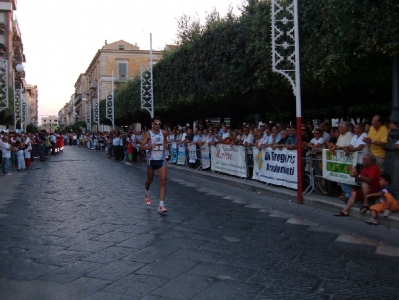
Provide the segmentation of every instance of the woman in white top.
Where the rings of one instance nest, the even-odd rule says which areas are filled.
[[[175,141],[178,142],[182,141],[182,134],[180,129],[178,129],[175,137]]]
[[[320,148],[324,148],[325,141],[322,137],[322,133],[321,133],[320,129],[315,129],[313,135],[314,133],[314,137],[307,145],[307,147],[311,149]]]

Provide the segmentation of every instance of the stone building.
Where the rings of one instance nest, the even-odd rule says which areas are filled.
[[[40,128],[41,130],[45,129],[48,132],[53,132],[58,128],[59,124],[58,120],[58,116],[52,115],[48,116],[42,116],[40,119]]]
[[[112,78],[114,81],[114,88],[131,78],[140,75],[140,69],[142,64],[148,68],[150,63],[150,50],[141,50],[136,44],[134,45],[122,40],[108,44],[106,43],[102,48],[98,50],[84,73],[80,74],[75,83],[75,93],[69,105],[66,104],[63,109],[64,115],[63,117],[68,124],[72,124],[76,121],[86,121],[87,111],[88,106],[92,109],[96,99],[104,100],[112,89]],[[161,59],[162,51],[153,51],[153,65]],[[92,127],[93,131],[99,128]],[[73,107],[71,111],[66,108]],[[75,119],[73,116],[75,113]]]
[[[14,13],[17,9],[17,0],[0,0],[0,111],[4,109],[13,109],[14,113],[14,117],[12,121],[8,123],[10,131],[16,130],[16,125],[21,123],[23,130],[28,123],[36,122],[37,126],[38,115],[37,86],[28,85],[25,80],[25,73],[22,64],[26,62],[22,40],[22,37],[18,22],[14,17]],[[11,103],[7,100],[8,96],[8,86],[13,87],[14,95],[20,95],[20,101],[12,108],[10,107]]]

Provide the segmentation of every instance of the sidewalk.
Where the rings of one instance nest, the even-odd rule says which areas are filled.
[[[278,198],[297,202],[297,191],[287,188],[270,185],[251,179],[244,179],[220,173],[216,173],[208,171],[198,171],[195,169],[172,164],[168,164],[168,167],[196,176],[206,177],[210,177],[213,181],[233,184],[234,186],[258,192],[259,193]],[[344,202],[335,197],[327,196],[319,194],[316,192],[311,193],[313,194],[303,196],[303,201],[304,205],[312,206],[329,211],[333,214],[343,209],[345,205]],[[399,228],[399,212],[394,212],[388,218],[379,217],[379,226],[384,225],[390,227]],[[359,214],[359,207],[356,205],[350,209],[350,217],[364,221],[371,217],[369,210],[364,214]],[[337,217],[338,219],[343,217]]]

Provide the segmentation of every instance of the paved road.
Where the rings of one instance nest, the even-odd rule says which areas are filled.
[[[43,163],[35,162],[32,170],[0,178],[0,299],[241,299],[399,299],[399,252],[398,229],[381,226],[373,227],[353,218],[333,218],[329,212],[281,199],[276,199],[193,175],[187,175],[170,167],[168,173],[166,205],[170,212],[166,217],[156,214],[156,201],[150,206],[144,205],[143,188],[145,169],[144,163],[131,166],[105,158],[104,153],[68,146],[64,152]],[[158,194],[156,179],[151,193],[154,201]]]

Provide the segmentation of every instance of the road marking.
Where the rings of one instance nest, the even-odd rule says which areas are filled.
[[[291,218],[287,220],[286,223],[298,225],[317,226],[320,224],[318,224],[305,219],[293,218]]]
[[[391,256],[399,257],[399,247],[392,246],[388,244],[381,242],[379,242],[375,253],[380,255]]]
[[[337,237],[336,242],[342,242],[354,244],[368,245],[373,246],[377,246],[378,244],[378,240],[365,237],[354,234],[348,235],[350,234],[342,234]]]

